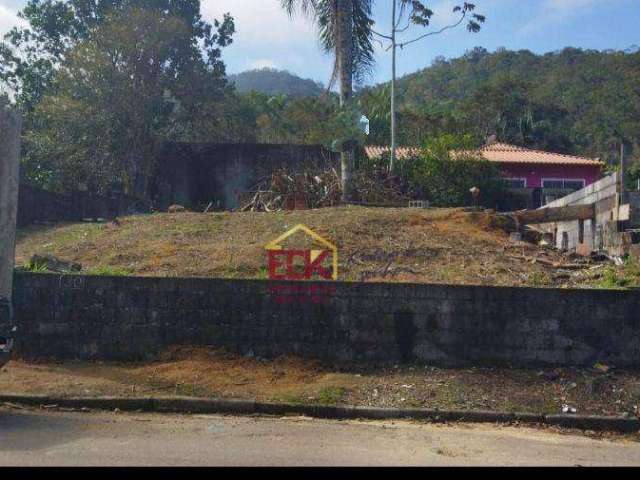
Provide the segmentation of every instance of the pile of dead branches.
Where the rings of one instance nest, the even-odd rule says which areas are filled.
[[[390,175],[386,169],[365,169],[357,172],[354,183],[356,194],[361,203],[372,205],[407,206],[410,198],[406,193],[401,181],[398,177]]]
[[[340,174],[332,167],[322,169],[311,168],[301,173],[292,173],[284,169],[278,170],[268,177],[264,178],[250,190],[238,196],[240,206],[239,211],[268,212],[325,208],[341,204],[342,189]],[[354,178],[355,195],[358,200],[357,204],[376,206],[406,206],[409,200],[401,181],[383,169],[364,169],[357,172]]]
[[[239,195],[240,211],[265,212],[272,212],[286,210],[313,209],[334,206],[340,204],[341,192],[341,184],[339,174],[332,168],[323,172],[290,173],[283,169],[276,171],[269,177],[263,179],[249,191]]]

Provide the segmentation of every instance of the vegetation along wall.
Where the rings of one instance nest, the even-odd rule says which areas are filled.
[[[211,201],[216,208],[233,209],[239,206],[238,195],[251,190],[263,179],[270,176],[279,169],[284,169],[291,173],[301,172],[310,167],[319,167],[338,166],[338,155],[320,146],[308,145],[244,144],[206,144],[166,143],[158,150],[157,159],[158,170],[151,193],[157,207],[163,211],[174,202],[194,209],[205,208]]]
[[[241,280],[89,277],[18,273],[15,279],[14,305],[19,332],[18,354],[27,359],[133,361],[151,359],[171,345],[220,346],[234,352],[269,357],[292,354],[338,364],[405,362],[415,361],[441,365],[592,365],[598,361],[622,367],[640,367],[640,294],[636,291],[560,290],[396,284],[322,283],[279,283]]]

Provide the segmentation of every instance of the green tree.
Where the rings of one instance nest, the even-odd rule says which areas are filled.
[[[628,156],[640,155],[640,92],[637,87],[640,77],[640,49],[633,48],[622,51],[599,51],[568,48],[561,51],[538,55],[526,50],[512,51],[501,48],[493,52],[477,47],[454,59],[436,58],[430,67],[398,79],[398,116],[404,127],[398,131],[399,140],[419,147],[425,138],[437,136],[444,132],[467,132],[482,142],[488,133],[495,133],[502,140],[521,144],[528,147],[601,158],[611,164],[618,164],[620,138],[625,140]],[[422,137],[406,136],[409,128]],[[385,84],[371,89],[377,91],[386,88]],[[410,124],[404,117],[418,122]]]
[[[282,5],[291,16],[298,10],[312,18],[318,27],[320,40],[324,50],[335,56],[334,71],[330,84],[330,87],[337,78],[339,86],[341,107],[348,110],[352,101],[354,82],[359,80],[370,71],[374,60],[374,52],[372,42],[372,0],[281,0]],[[353,186],[355,162],[355,144],[346,142],[341,153],[341,161],[343,200],[350,201],[354,199],[354,190]]]
[[[253,92],[240,97],[253,110],[255,117],[255,126],[259,142],[271,143],[320,144],[331,150],[340,150],[345,143],[353,145],[363,145],[365,138],[359,123],[361,115],[356,108],[340,108],[338,99],[332,95],[313,97],[294,98],[283,95],[273,96]]]
[[[493,134],[501,141],[525,146],[531,145],[544,150],[564,152],[570,147],[570,142],[562,125],[567,111],[555,105],[542,105],[534,98],[532,82],[507,76],[499,76],[481,87],[461,104],[461,110],[468,125],[472,125],[478,137],[483,140]]]
[[[200,0],[29,0],[18,16],[28,23],[28,27],[15,27],[5,37],[6,42],[0,49],[0,64],[5,65],[0,71],[0,76],[16,94],[22,107],[28,109],[34,107],[52,84],[54,72],[60,65],[69,49],[92,36],[94,29],[116,13],[134,9],[161,12],[165,17],[180,17],[191,34],[180,48],[183,54],[190,49],[189,56],[203,57],[206,64],[213,70],[224,72],[220,48],[230,43],[234,28],[233,20],[228,15],[221,21],[215,21],[212,25],[203,20],[200,13]]]
[[[396,60],[398,48],[403,49],[428,37],[440,34],[448,30],[453,29],[461,25],[466,21],[467,30],[474,33],[480,32],[481,24],[485,22],[485,16],[475,13],[475,4],[468,2],[464,2],[453,7],[453,13],[458,15],[458,19],[454,22],[439,29],[408,38],[402,36],[409,35],[416,35],[411,32],[411,26],[426,28],[430,26],[434,12],[423,1],[415,0],[392,0],[392,6],[391,29],[388,35],[374,31],[375,35],[381,39],[388,40],[390,44],[387,49],[392,51],[392,74],[390,92],[390,100],[391,148],[390,169],[393,170],[396,157],[397,140],[396,135],[396,122],[397,118],[396,105]]]
[[[80,184],[96,191],[103,191],[114,181],[122,182],[128,192],[145,198],[153,171],[153,150],[156,142],[168,139],[191,139],[202,137],[226,122],[219,117],[229,110],[231,90],[226,84],[224,66],[221,60],[221,49],[229,44],[234,30],[233,20],[227,15],[222,22],[206,23],[200,17],[200,2],[193,0],[122,0],[100,1],[78,0],[63,2],[32,0],[21,14],[30,21],[30,28],[11,32],[13,67],[5,70],[5,79],[12,85],[24,109],[32,112],[25,136],[27,175],[58,188],[76,188]],[[51,68],[47,83],[34,90],[25,81],[41,59],[46,59]],[[32,53],[21,59],[16,52],[24,45]]]
[[[475,187],[480,189],[481,195],[480,200],[482,204],[488,207],[495,207],[505,192],[505,187],[497,167],[474,153],[475,143],[470,136],[443,135],[437,138],[429,139],[426,143],[419,158],[407,162],[409,183],[416,194],[431,201],[433,205],[440,207],[457,207],[471,204],[472,200],[470,190]]]

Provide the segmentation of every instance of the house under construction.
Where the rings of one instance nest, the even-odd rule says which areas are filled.
[[[614,173],[576,192],[547,204],[539,211],[530,213],[542,215],[541,219],[548,218],[552,220],[547,223],[536,222],[543,231],[551,235],[557,248],[567,251],[573,251],[582,255],[589,255],[595,251],[605,252],[614,257],[630,254],[636,255],[640,254],[640,191],[627,191],[620,173]]]

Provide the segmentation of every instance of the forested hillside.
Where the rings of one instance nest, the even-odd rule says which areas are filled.
[[[241,93],[257,92],[270,95],[285,95],[293,97],[311,97],[320,95],[324,90],[323,85],[309,79],[304,79],[286,71],[269,68],[263,68],[246,71],[229,77],[231,82],[235,84],[237,90]]]
[[[439,58],[428,68],[400,79],[398,83],[400,111],[399,133],[403,144],[421,144],[425,138],[445,133],[459,132],[470,133],[480,140],[494,133],[501,140],[538,148],[597,156],[612,162],[618,156],[621,137],[630,151],[640,155],[640,51],[636,49],[625,51],[597,51],[568,48],[558,52],[536,55],[528,51],[510,51],[502,49],[492,53],[478,47],[459,58],[450,60]],[[361,91],[361,100],[364,108],[374,121],[372,143],[388,143],[388,109],[382,109],[388,99],[388,85],[382,85]]]
[[[197,0],[75,0],[48,2],[29,0],[21,13],[25,21],[0,39],[0,102],[13,102],[23,112],[22,173],[29,182],[49,190],[68,191],[80,189],[102,194],[116,189],[145,199],[156,170],[155,147],[167,141],[188,142],[321,144],[333,149],[356,143],[388,144],[390,133],[390,97],[388,84],[360,90],[348,108],[341,108],[336,93],[323,95],[323,85],[287,72],[270,69],[256,70],[228,77],[223,54],[233,40],[236,22],[228,14],[210,24],[202,18]],[[453,137],[469,139],[469,145],[478,145],[494,133],[500,140],[530,147],[600,157],[612,164],[617,161],[622,139],[632,160],[637,160],[627,176],[635,186],[640,178],[640,51],[587,51],[571,48],[543,55],[502,50],[492,53],[478,47],[457,59],[437,59],[431,67],[399,79],[399,144],[404,145],[444,145]],[[359,124],[362,112],[371,120],[370,135],[365,138]]]

